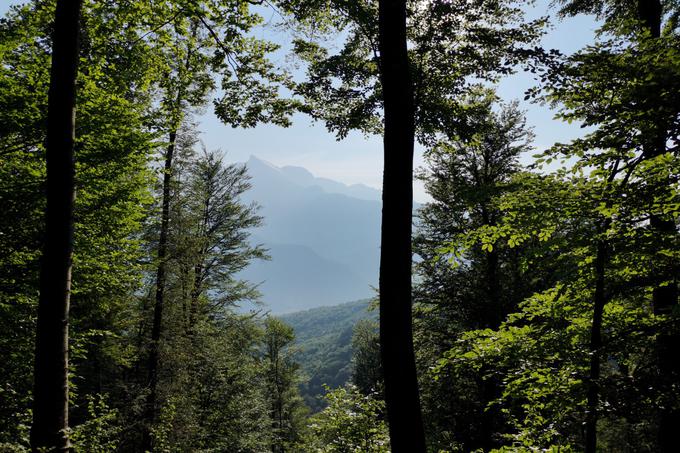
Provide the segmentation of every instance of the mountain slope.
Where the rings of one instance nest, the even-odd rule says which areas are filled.
[[[368,282],[360,277],[344,264],[326,259],[318,255],[310,247],[288,244],[267,244],[271,261],[256,261],[240,274],[241,278],[260,284],[258,288],[272,312],[278,314],[291,312],[315,305],[337,304],[347,300],[357,299],[370,294],[370,287]]]
[[[349,186],[323,178],[317,178],[302,167],[278,167],[252,156],[246,164],[252,180],[252,189],[245,194],[242,201],[258,203],[261,207],[260,215],[264,216],[264,225],[254,231],[255,241],[270,249],[272,261],[255,263],[240,276],[254,282],[263,282],[260,288],[265,303],[273,313],[281,313],[319,306],[336,304],[348,300],[370,297],[378,275],[381,205],[378,200],[380,191],[359,185]]]
[[[318,411],[323,407],[320,398],[324,393],[323,384],[328,385],[333,388],[344,385],[351,378],[351,340],[355,324],[362,319],[377,318],[377,311],[369,311],[369,299],[356,301],[329,307],[322,307],[280,316],[280,318],[295,329],[296,339],[295,346],[300,349],[296,354],[296,361],[300,364],[307,378],[301,386],[301,393],[307,404],[314,411]]]

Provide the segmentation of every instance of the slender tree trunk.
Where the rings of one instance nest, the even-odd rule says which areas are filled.
[[[194,279],[192,285],[192,289],[190,293],[190,297],[189,314],[187,332],[188,336],[193,336],[195,333],[194,328],[197,321],[199,308],[199,299],[203,289],[202,287],[203,277],[203,253],[199,254],[200,260],[194,267]]]
[[[197,255],[197,259],[194,268],[194,278],[190,295],[189,319],[188,323],[187,333],[190,337],[194,335],[194,329],[197,319],[199,308],[199,299],[203,289],[203,285],[205,265],[205,258],[207,254],[209,235],[210,200],[211,200],[210,194],[207,194],[204,204],[203,215],[201,221],[202,222],[199,228],[199,235],[205,242],[201,247]]]
[[[420,405],[412,335],[411,278],[412,187],[414,136],[414,110],[413,87],[410,77],[406,35],[406,0],[379,0],[379,38],[381,75],[384,103],[384,159],[381,255],[379,284],[380,296],[380,328],[381,354],[384,371],[385,395],[392,451],[396,453],[416,453],[425,452],[425,442]]]
[[[487,378],[478,378],[477,383],[480,393],[480,399],[486,408],[481,415],[477,433],[470,443],[471,448],[486,451],[491,450],[498,445],[494,438],[494,434],[498,428],[497,424],[498,410],[493,406],[488,408],[488,404],[499,397],[501,393],[501,386],[497,379],[492,376]],[[499,259],[499,252],[494,248],[492,251],[485,253],[484,269],[486,286],[486,300],[481,308],[483,311],[479,319],[479,328],[498,329],[506,314],[500,300]],[[483,205],[481,207],[483,226],[495,226],[495,222],[491,220],[487,206]],[[487,374],[480,371],[480,375]]]
[[[500,295],[499,262],[499,254],[495,248],[485,254],[485,268],[486,292],[488,299],[486,303],[482,321],[480,326],[484,328],[498,329],[505,316],[504,307],[501,306]],[[487,206],[481,205],[482,221],[484,226],[495,226],[496,222],[492,220]]]
[[[31,446],[34,452],[40,449],[66,452],[70,450],[68,431],[68,331],[73,241],[73,217],[75,198],[75,170],[74,161],[76,82],[79,54],[79,23],[82,4],[81,0],[58,0],[56,7],[53,37],[52,62],[49,89],[46,146],[47,175],[45,240],[41,264],[40,287],[36,336],[34,373],[33,420],[31,431]]]
[[[148,360],[148,376],[147,381],[149,392],[147,398],[144,418],[145,423],[142,441],[142,447],[146,450],[151,451],[153,442],[150,430],[157,418],[158,413],[157,402],[157,394],[159,363],[159,350],[162,330],[167,266],[167,254],[169,231],[171,186],[172,181],[173,161],[177,136],[183,118],[183,107],[188,81],[184,78],[191,72],[191,62],[194,49],[189,46],[184,63],[180,68],[177,77],[178,88],[171,113],[171,128],[169,132],[169,139],[165,157],[163,183],[161,222],[157,257],[158,261],[153,319]],[[198,24],[192,21],[192,39],[197,36]]]
[[[607,256],[607,245],[605,241],[599,239],[597,246],[595,264],[595,291],[589,350],[590,356],[590,370],[587,385],[586,439],[585,453],[596,453],[597,437],[597,427],[598,415],[597,408],[599,404],[599,385],[601,362],[602,336],[602,321],[604,308],[607,302],[605,292],[605,271]]]
[[[148,361],[148,375],[147,382],[149,390],[146,403],[145,420],[146,424],[144,428],[142,446],[145,451],[152,451],[152,438],[150,430],[157,417],[157,394],[159,359],[159,349],[162,330],[162,324],[165,296],[168,239],[173,158],[175,147],[177,131],[173,130],[169,134],[169,143],[166,151],[164,167],[162,202],[161,224],[157,256],[158,262],[153,320]]]

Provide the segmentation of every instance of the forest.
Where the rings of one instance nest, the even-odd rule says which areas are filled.
[[[680,3],[676,0],[553,0],[545,16],[535,14],[536,2],[521,0],[13,0],[0,25],[0,452],[398,452],[678,452],[680,441],[680,309],[678,305],[680,243]],[[289,127],[301,114],[320,124],[339,141],[355,133],[381,138],[384,158],[379,277],[374,300],[276,317],[260,303],[259,282],[242,278],[249,264],[272,258],[255,234],[267,221],[256,202],[244,201],[253,184],[246,165],[232,162],[228,154],[203,145],[197,117],[210,109],[226,128]],[[533,78],[521,102],[548,107],[556,121],[581,127],[574,140],[539,143],[519,101],[502,98],[498,85],[518,73]],[[592,17],[598,28],[591,43],[572,53],[543,45],[558,22],[576,17]],[[414,205],[414,182],[424,185],[428,200]],[[268,38],[276,32],[289,39],[285,45]],[[413,165],[420,152],[425,165]]]

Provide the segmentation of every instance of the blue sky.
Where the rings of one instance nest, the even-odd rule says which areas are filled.
[[[264,125],[248,130],[233,129],[220,124],[209,108],[198,118],[204,143],[211,149],[219,148],[226,152],[229,161],[245,161],[252,154],[280,166],[285,165],[303,166],[316,175],[329,178],[349,184],[362,183],[380,189],[382,174],[382,144],[379,137],[367,138],[358,133],[353,133],[341,142],[336,141],[333,135],[327,132],[322,124],[314,124],[307,116],[295,115],[293,126],[286,128]],[[517,74],[502,81],[498,87],[498,93],[504,100],[519,99],[521,108],[526,111],[528,124],[533,126],[536,135],[535,146],[542,150],[557,141],[563,142],[580,135],[581,131],[577,125],[570,125],[553,119],[554,113],[543,106],[526,103],[522,99],[524,91],[533,85],[533,80],[527,74]],[[556,48],[568,54],[592,42],[597,23],[590,17],[582,16],[561,21],[556,21],[544,39],[543,44],[545,48]],[[547,0],[539,0],[527,10],[530,17],[545,15],[555,16],[555,11],[549,9]],[[267,32],[267,37],[280,43],[285,47],[290,38],[283,32]],[[21,0],[0,0],[0,14],[4,14],[11,4],[21,3]],[[423,201],[427,198],[421,186],[415,185],[415,197],[417,201]],[[422,165],[421,150],[416,151],[416,166]],[[277,63],[286,64],[284,55],[276,55]]]

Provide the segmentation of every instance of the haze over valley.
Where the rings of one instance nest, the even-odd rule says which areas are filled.
[[[336,304],[373,296],[372,287],[377,285],[380,232],[380,191],[361,184],[347,185],[325,178],[317,178],[304,168],[290,166],[278,167],[252,155],[246,163],[253,187],[243,195],[244,201],[258,203],[261,207],[259,213],[264,219],[264,225],[253,231],[253,241],[262,244],[268,249],[271,261],[255,260],[240,276],[252,282],[261,282],[259,289],[262,294],[262,300],[273,313],[277,314]]]

